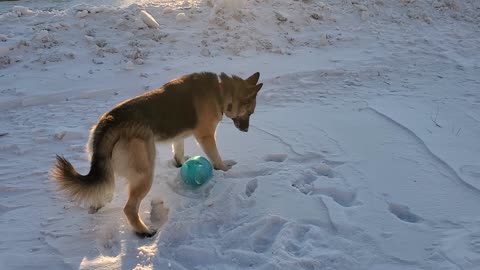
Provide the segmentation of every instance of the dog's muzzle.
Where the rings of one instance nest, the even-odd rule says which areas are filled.
[[[248,132],[249,124],[249,118],[246,119],[234,118],[232,119],[235,125],[239,130],[244,132]]]

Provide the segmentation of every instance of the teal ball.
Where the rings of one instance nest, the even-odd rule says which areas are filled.
[[[210,162],[205,158],[200,156],[196,156],[189,159],[181,166],[180,173],[182,179],[184,183],[190,186],[197,187],[202,185],[212,178],[213,174],[213,168]]]

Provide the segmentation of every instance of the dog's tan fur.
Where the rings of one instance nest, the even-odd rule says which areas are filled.
[[[215,131],[224,114],[233,120],[236,127],[242,131],[248,131],[249,117],[254,111],[256,103],[256,96],[263,84],[258,84],[259,72],[244,80],[236,76],[218,75],[211,73],[194,73],[169,82],[160,88],[123,102],[110,111],[104,114],[91,131],[87,149],[91,158],[91,169],[87,175],[80,175],[67,160],[59,156],[51,174],[53,178],[66,193],[77,202],[89,207],[94,213],[112,199],[114,187],[114,175],[125,177],[129,185],[129,197],[123,212],[136,233],[142,236],[152,236],[156,232],[147,227],[138,214],[141,202],[150,190],[154,178],[155,148],[155,141],[171,141],[174,153],[174,160],[179,167],[185,161],[184,152],[184,138],[193,135],[196,139],[216,169],[227,171],[232,165],[224,163],[216,146]]]

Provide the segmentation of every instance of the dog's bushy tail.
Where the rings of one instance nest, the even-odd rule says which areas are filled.
[[[111,157],[97,152],[92,154],[91,167],[89,173],[86,175],[82,175],[78,173],[71,163],[61,156],[56,155],[56,163],[51,172],[51,176],[58,184],[59,188],[67,194],[73,200],[83,206],[98,209],[102,207],[113,198],[114,182],[110,161]]]

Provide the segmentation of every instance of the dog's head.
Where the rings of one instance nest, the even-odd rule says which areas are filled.
[[[257,84],[260,74],[261,73],[257,72],[245,80],[235,76],[226,78],[225,74],[220,75],[225,88],[227,88],[230,93],[230,97],[225,104],[224,112],[226,116],[232,119],[235,125],[240,131],[247,132],[249,127],[249,121],[250,117],[254,112],[256,105],[256,100],[257,94],[263,86],[263,83]]]

